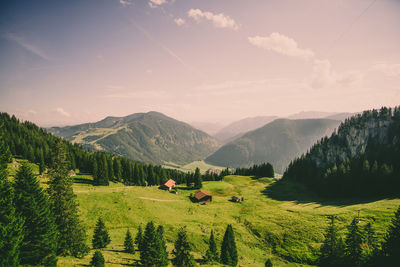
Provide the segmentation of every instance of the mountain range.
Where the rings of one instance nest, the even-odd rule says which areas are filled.
[[[204,160],[208,163],[220,166],[233,167],[242,167],[265,162],[270,162],[274,167],[275,171],[282,173],[290,162],[291,160],[305,152],[318,140],[323,137],[331,134],[340,123],[338,120],[322,119],[304,119],[300,120],[278,119],[256,130],[246,133],[241,137],[223,146]]]
[[[156,164],[164,164],[168,163],[183,164],[189,163],[196,160],[202,160],[221,146],[216,139],[201,131],[196,129],[185,123],[166,116],[157,112],[150,112],[146,113],[138,113],[123,117],[108,117],[98,122],[82,124],[73,126],[47,128],[47,131],[74,143],[78,143],[91,150],[101,151],[105,151],[128,157],[138,161]]]

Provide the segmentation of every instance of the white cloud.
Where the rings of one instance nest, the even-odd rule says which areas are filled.
[[[125,7],[128,6],[133,5],[133,2],[130,0],[121,0],[119,1],[121,5]]]
[[[378,63],[373,66],[372,69],[373,70],[379,71],[386,75],[390,77],[395,77],[400,76],[400,64],[392,63]]]
[[[145,72],[146,74],[151,75],[153,72],[153,70],[151,69],[147,69]]]
[[[26,112],[29,114],[36,115],[37,113],[38,112],[32,109],[31,109]]]
[[[50,58],[42,51],[37,47],[29,43],[23,38],[22,37],[15,34],[9,33],[7,33],[3,35],[3,39],[4,38],[8,40],[16,42],[19,45],[28,51],[42,58],[43,59],[50,61]]]
[[[259,36],[252,37],[248,37],[249,42],[254,45],[260,48],[273,51],[287,56],[302,58],[306,59],[314,57],[314,52],[308,49],[303,49],[299,48],[297,42],[293,39],[279,33],[275,32],[269,36],[265,37]]]
[[[332,70],[331,64],[329,60],[314,60],[313,73],[311,77],[308,82],[309,86],[314,89],[319,89],[327,87],[337,86],[346,87],[351,86],[358,83],[363,79],[363,74],[359,71],[349,71],[341,73],[338,73]]]
[[[181,26],[185,24],[185,20],[181,18],[178,18],[174,19],[175,23],[179,26]]]
[[[149,2],[149,6],[152,8],[157,8],[157,7],[167,3],[167,0],[150,0]]]
[[[56,111],[60,114],[66,117],[70,117],[71,115],[63,109],[61,107],[57,107],[59,108],[56,108]]]
[[[198,9],[190,9],[188,12],[188,16],[192,18],[197,22],[199,22],[203,20],[204,19],[211,21],[216,28],[230,28],[234,30],[238,30],[239,27],[237,23],[231,18],[223,13],[215,14],[211,12],[203,12],[202,10]]]

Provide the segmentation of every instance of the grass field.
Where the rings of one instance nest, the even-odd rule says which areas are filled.
[[[312,263],[316,258],[316,252],[321,244],[325,230],[328,224],[328,216],[333,214],[337,216],[337,222],[344,235],[346,225],[361,211],[361,226],[371,221],[381,239],[395,212],[400,204],[400,199],[391,199],[360,201],[348,201],[334,202],[316,198],[296,185],[279,185],[275,179],[269,178],[254,179],[242,176],[229,176],[218,182],[203,182],[203,189],[213,194],[213,203],[206,205],[201,205],[191,202],[188,197],[195,190],[188,190],[183,186],[177,188],[178,194],[174,194],[151,187],[129,187],[119,183],[112,183],[108,186],[93,187],[91,175],[76,175],[74,189],[80,206],[81,218],[88,231],[88,244],[90,245],[94,227],[99,215],[103,218],[111,236],[111,243],[102,251],[108,266],[134,266],[139,257],[139,253],[132,255],[122,252],[125,233],[128,227],[135,237],[139,225],[144,226],[149,221],[164,225],[168,252],[171,253],[178,229],[186,225],[189,238],[193,245],[194,256],[199,261],[205,253],[210,232],[214,228],[218,246],[220,246],[227,223],[233,224],[239,257],[239,265],[244,266],[264,266],[266,258],[271,258],[274,266],[305,266],[295,262]],[[59,257],[59,266],[81,266],[89,264],[93,251],[83,259],[67,257]],[[241,203],[233,203],[228,200],[234,195],[244,197],[245,201]]]
[[[331,203],[287,201],[275,200],[267,196],[266,189],[274,185],[275,180],[270,178],[255,179],[241,176],[230,176],[219,182],[204,182],[204,190],[213,194],[213,202],[207,206],[193,203],[188,199],[189,194],[194,192],[183,187],[178,189],[179,194],[174,194],[151,187],[127,187],[120,184],[112,184],[108,187],[95,187],[84,181],[91,181],[91,176],[76,176],[80,183],[73,185],[80,205],[82,219],[87,227],[90,242],[97,218],[101,216],[108,227],[112,242],[103,252],[109,266],[133,265],[139,257],[138,253],[133,256],[122,252],[124,235],[128,227],[135,236],[138,227],[151,220],[157,224],[164,224],[169,253],[173,248],[173,243],[180,227],[186,226],[193,246],[195,258],[200,260],[207,248],[207,242],[211,229],[215,230],[218,246],[222,241],[224,231],[228,223],[232,224],[235,232],[240,266],[263,266],[266,259],[271,258],[274,266],[300,266],[296,262],[312,262],[316,257],[315,252],[322,242],[325,229],[328,223],[328,215],[336,214],[343,234],[345,227],[361,208],[362,225],[369,221],[374,222],[374,226],[381,238],[396,209],[400,204],[399,199],[373,201],[361,204]],[[92,256],[88,255],[84,259],[64,258],[59,259],[60,266],[70,266],[74,264],[88,264]],[[243,203],[233,203],[229,201],[231,195],[242,196],[246,199]]]

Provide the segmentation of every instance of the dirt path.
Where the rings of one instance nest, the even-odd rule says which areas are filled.
[[[152,198],[146,197],[137,197],[141,199],[156,201],[159,202],[168,202],[183,201],[181,200],[165,200]]]

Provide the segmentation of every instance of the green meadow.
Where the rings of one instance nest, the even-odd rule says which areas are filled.
[[[229,176],[220,181],[203,183],[203,189],[213,194],[213,202],[205,205],[190,202],[189,195],[195,190],[188,190],[183,186],[177,189],[178,195],[160,190],[156,187],[131,187],[112,182],[110,186],[91,186],[91,176],[77,175],[75,179],[74,189],[80,204],[81,217],[88,230],[88,243],[90,243],[97,217],[102,217],[109,230],[112,242],[102,251],[108,266],[123,266],[136,265],[140,253],[132,255],[123,252],[123,240],[128,227],[134,236],[140,224],[143,228],[148,221],[164,225],[168,250],[170,254],[179,228],[186,227],[192,244],[195,258],[200,261],[207,249],[207,242],[212,228],[215,232],[219,247],[227,224],[233,224],[239,257],[239,266],[264,266],[265,260],[271,258],[274,266],[307,266],[303,263],[312,265],[316,258],[317,251],[323,240],[328,221],[328,216],[333,214],[339,217],[337,221],[344,235],[346,225],[361,211],[361,224],[371,221],[381,239],[395,211],[400,204],[400,199],[373,200],[362,203],[350,201],[339,203],[319,201],[305,201],[304,191],[288,186],[283,189],[275,186],[277,181],[272,178],[255,179],[242,176]],[[59,257],[59,266],[85,265],[90,263],[92,253],[82,259]],[[232,195],[244,197],[244,203],[234,203],[229,201]],[[278,200],[268,197],[274,193],[283,196],[286,200]],[[298,196],[298,200],[289,200]]]

